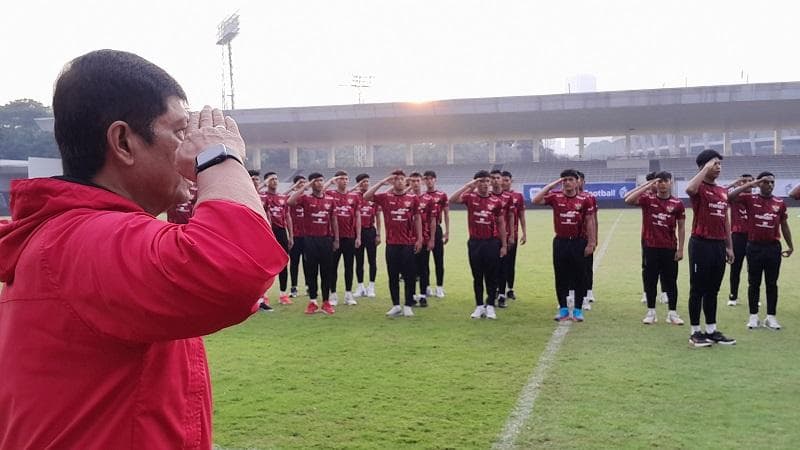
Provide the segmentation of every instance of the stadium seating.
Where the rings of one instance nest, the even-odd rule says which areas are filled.
[[[561,171],[566,168],[581,170],[590,182],[613,182],[634,181],[649,170],[625,168],[610,168],[605,160],[582,161],[564,160],[545,162],[516,162],[489,164],[438,165],[426,166],[400,166],[407,174],[416,171],[422,173],[426,170],[436,170],[440,187],[447,192],[456,189],[469,180],[476,171],[483,169],[489,170],[494,168],[511,171],[514,176],[515,183],[546,183],[558,177]],[[750,173],[754,175],[765,170],[773,172],[778,178],[794,178],[800,174],[800,155],[770,155],[768,156],[735,156],[726,158],[723,163],[725,178],[732,179],[743,173]],[[335,169],[321,169],[297,170],[286,167],[269,169],[281,173],[281,182],[287,185],[298,172],[306,176],[311,170],[317,170],[327,176],[332,176],[335,170],[345,170],[353,177],[359,173],[365,172],[370,174],[374,180],[379,180],[392,169],[384,167],[343,167]],[[650,167],[670,171],[677,180],[688,180],[698,172],[693,156],[680,158],[665,158],[650,162]]]

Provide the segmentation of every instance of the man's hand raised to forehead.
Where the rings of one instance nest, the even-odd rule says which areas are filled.
[[[206,148],[216,144],[222,144],[237,154],[243,162],[246,157],[245,145],[235,121],[230,117],[224,116],[221,110],[205,106],[201,111],[192,113],[189,120],[184,141],[177,147],[176,164],[178,172],[183,176],[192,181],[196,180],[195,167],[197,155]]]

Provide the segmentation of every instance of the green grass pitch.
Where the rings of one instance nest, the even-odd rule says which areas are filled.
[[[429,309],[415,309],[416,317],[389,319],[383,315],[390,306],[384,266],[383,246],[379,247],[378,298],[359,300],[359,305],[348,307],[341,303],[344,279],[339,277],[340,304],[334,317],[302,314],[308,297],[298,297],[292,306],[277,306],[277,283],[269,290],[276,312],[256,315],[242,324],[206,337],[214,390],[214,442],[222,448],[436,448],[489,449],[497,439],[556,327],[551,255],[552,215],[549,211],[528,211],[528,244],[519,248],[516,290],[519,299],[498,310],[498,321],[468,319],[474,305],[466,253],[465,213],[453,211],[451,241],[446,247],[445,299],[432,299]],[[583,324],[572,324],[543,383],[532,414],[517,437],[517,448],[797,448],[800,437],[800,384],[797,380],[800,309],[798,305],[800,253],[782,262],[778,317],[784,330],[746,330],[747,307],[725,307],[728,290],[727,272],[720,294],[718,328],[739,341],[735,347],[690,349],[688,345],[688,261],[680,263],[678,312],[687,322],[682,328],[665,324],[665,306],[659,304],[657,325],[642,325],[639,231],[641,216],[638,209],[600,211],[600,244],[609,239],[608,248],[595,273],[596,305]],[[800,237],[799,210],[790,210],[790,224]],[[746,277],[744,273],[739,298],[746,296]]]

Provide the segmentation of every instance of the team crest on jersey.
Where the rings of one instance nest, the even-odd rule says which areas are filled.
[[[328,209],[332,206],[328,203],[326,203],[322,206],[324,206],[324,209]]]
[[[772,207],[773,211],[777,213],[778,211],[779,213],[780,207],[779,205],[778,205],[772,205]]]
[[[353,204],[353,200],[352,199],[348,199],[347,202],[350,206],[351,205]]]
[[[676,208],[672,206],[668,206],[667,205],[666,210],[668,213],[672,213],[675,209]]]
[[[576,210],[580,211],[582,209],[582,205],[580,204],[576,204],[575,207]]]
[[[405,201],[404,204],[405,207],[407,208],[411,206],[411,202],[409,201]]]

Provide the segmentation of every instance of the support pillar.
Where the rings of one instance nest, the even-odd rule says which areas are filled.
[[[585,158],[585,140],[584,136],[579,136],[578,139],[578,147],[579,159],[584,160]]]
[[[686,153],[685,156],[691,156],[691,141],[690,136],[686,135],[688,136],[684,136],[684,145]]]
[[[631,157],[632,153],[632,142],[631,135],[632,134],[628,133],[625,136],[625,153],[627,157]]]
[[[702,134],[703,150],[708,149],[709,147],[709,134],[705,132]]]
[[[299,150],[298,146],[294,146],[290,148],[289,153],[289,167],[292,169],[297,169],[298,167],[298,160]]]
[[[409,166],[413,166],[414,162],[413,145],[409,143],[410,144],[406,144],[406,165]]]
[[[454,144],[449,142],[448,146],[447,159],[446,164],[449,165],[453,165],[454,163],[454,155],[455,157]]]
[[[750,142],[750,146],[751,156],[755,156],[756,154],[756,147],[757,149],[756,142],[756,133],[750,130],[749,134]]]
[[[674,134],[669,136],[669,156],[674,157],[678,155],[679,154],[678,147],[679,136],[676,134]]]
[[[774,154],[776,155],[780,155],[783,153],[782,136],[782,130],[777,128],[774,132]]]
[[[492,164],[496,163],[497,149],[497,141],[493,139],[491,143],[492,143],[491,148],[489,155],[489,163]]]
[[[331,169],[336,167],[335,148],[336,147],[331,147],[329,150],[328,156],[327,167]]]
[[[365,163],[366,167],[374,167],[374,147],[371,143],[367,143],[366,146],[366,150]]]
[[[260,171],[262,164],[262,149],[258,148],[259,149],[253,149],[248,151],[249,155],[247,158],[251,169]]]
[[[532,140],[532,158],[533,162],[539,162],[541,159],[542,141],[540,138],[534,137]]]
[[[724,133],[723,131],[723,156],[727,157],[732,155],[732,146],[730,132],[725,131]]]

